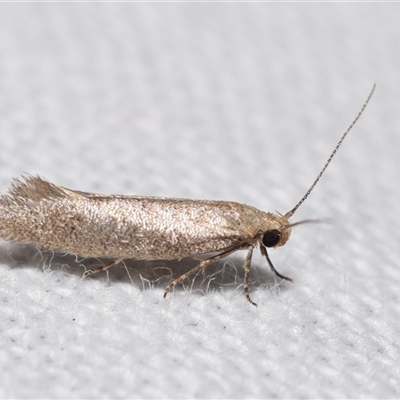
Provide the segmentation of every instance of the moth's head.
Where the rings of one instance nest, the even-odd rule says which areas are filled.
[[[288,213],[284,215],[280,214],[268,214],[269,218],[267,227],[265,231],[260,233],[260,244],[267,248],[273,248],[283,246],[287,242],[290,237],[292,229],[295,226],[307,223],[320,223],[327,222],[327,220],[317,219],[308,219],[299,221],[291,224],[289,220],[292,214]]]
[[[261,236],[261,244],[268,248],[273,248],[283,246],[288,240],[290,236],[291,232],[291,226],[289,222],[289,218],[284,215],[278,214],[270,214],[270,219],[268,225],[268,229],[263,232]]]

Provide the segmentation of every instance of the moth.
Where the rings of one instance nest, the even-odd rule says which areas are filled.
[[[228,201],[193,200],[189,199],[98,194],[69,189],[54,184],[38,176],[27,175],[19,179],[14,179],[7,193],[0,197],[0,237],[4,240],[37,244],[43,248],[68,253],[73,253],[83,257],[104,257],[112,260],[108,264],[86,271],[84,277],[106,270],[126,259],[151,260],[169,260],[193,257],[199,261],[197,266],[172,281],[165,289],[164,297],[177,285],[200,270],[204,272],[209,265],[239,250],[248,250],[244,263],[244,292],[247,299],[253,305],[258,305],[250,298],[248,285],[253,249],[258,247],[272,270],[279,278],[290,281],[288,277],[281,275],[272,264],[267,249],[283,246],[289,239],[293,227],[306,221],[291,223],[290,219],[312,191],[330,163],[346,136],[361,116],[375,89],[374,85],[366,101],[355,119],[339,140],[316,179],[295,207],[285,214],[265,212],[249,205]]]

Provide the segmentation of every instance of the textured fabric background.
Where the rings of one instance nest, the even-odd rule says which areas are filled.
[[[243,3],[1,3],[0,8],[0,188],[5,193],[12,178],[23,173],[37,173],[58,184],[83,191],[231,200],[247,203],[267,211],[287,212],[305,193],[337,141],[359,111],[375,81],[378,87],[372,101],[312,195],[296,213],[294,221],[310,218],[331,219],[329,224],[307,224],[296,228],[288,245],[270,253],[277,270],[294,278],[293,284],[276,279],[258,252],[253,259],[250,294],[260,307],[252,307],[243,296],[242,252],[210,268],[205,277],[189,280],[163,300],[163,286],[196,263],[191,259],[177,262],[133,262],[83,281],[82,274],[90,263],[68,256],[62,257],[27,246],[2,244],[0,254],[0,397],[7,398],[398,398],[400,394],[400,267],[400,208],[399,204],[400,100],[399,4]]]

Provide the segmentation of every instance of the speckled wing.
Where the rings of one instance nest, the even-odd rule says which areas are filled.
[[[173,259],[220,251],[242,243],[249,243],[258,232],[258,224],[264,213],[247,205],[231,202],[114,195],[102,195],[72,190],[55,185],[37,176],[27,176],[20,180],[14,180],[7,194],[0,197],[0,238],[7,240],[35,243],[45,248],[68,252],[90,257],[98,257],[148,259]]]

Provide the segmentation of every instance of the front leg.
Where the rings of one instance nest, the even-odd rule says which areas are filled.
[[[260,248],[261,254],[266,258],[269,265],[271,269],[276,275],[282,279],[287,280],[291,282],[293,282],[293,280],[292,279],[281,274],[276,270],[271,261],[265,247],[261,245]]]

